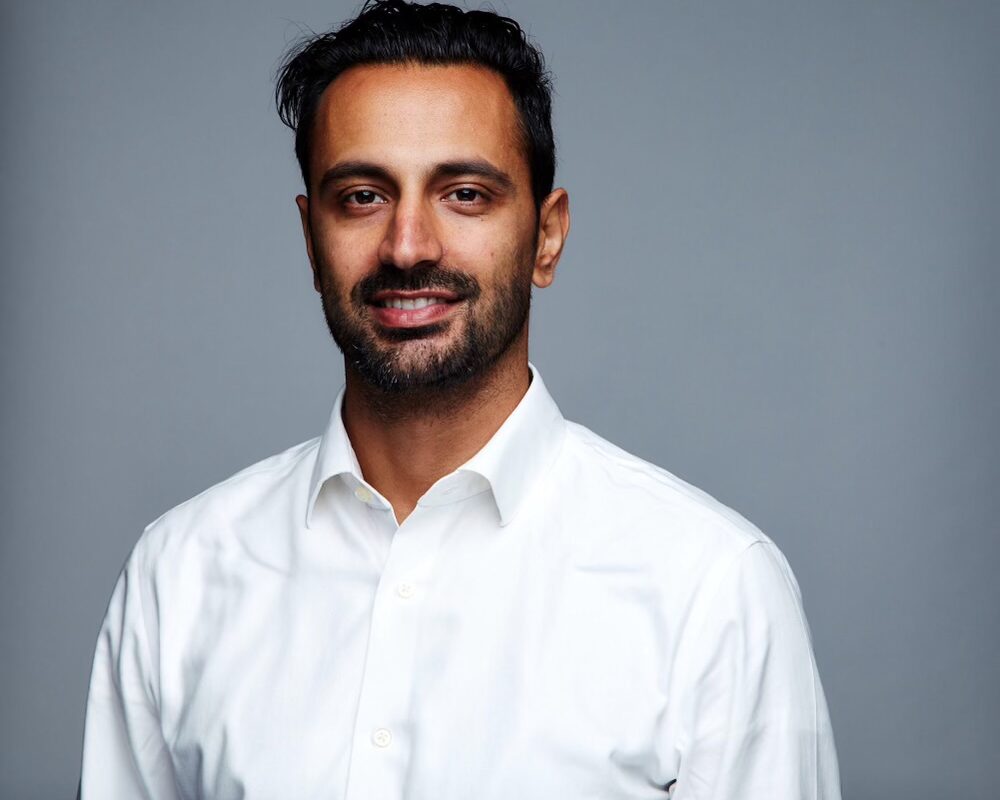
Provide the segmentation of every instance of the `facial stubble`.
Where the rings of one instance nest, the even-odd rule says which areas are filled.
[[[452,392],[488,372],[511,347],[525,328],[529,315],[531,295],[531,250],[520,246],[497,269],[497,280],[491,292],[485,292],[477,279],[465,271],[437,264],[402,270],[386,263],[352,287],[346,298],[332,277],[333,271],[320,262],[322,308],[331,334],[347,361],[370,387],[388,395],[419,394]],[[466,308],[445,322],[407,329],[387,329],[373,319],[368,301],[376,291],[395,290],[443,289],[457,293]],[[440,342],[455,325],[462,329],[446,346]]]

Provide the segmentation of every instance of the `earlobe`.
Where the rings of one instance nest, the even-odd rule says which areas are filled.
[[[309,200],[307,196],[303,195],[299,195],[294,199],[299,210],[300,216],[307,253],[313,275],[314,288],[317,292],[321,292],[321,286],[319,274],[317,270],[313,252],[311,232],[309,220]]]
[[[539,288],[546,288],[553,282],[556,268],[560,258],[570,226],[570,219],[568,193],[563,189],[559,188],[550,193],[543,202],[539,215],[539,231],[533,280],[533,284]]]

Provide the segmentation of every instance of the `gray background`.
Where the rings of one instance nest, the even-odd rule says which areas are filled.
[[[800,580],[836,731],[846,798],[993,797],[1000,730],[998,531],[998,245],[1000,186],[1000,5],[993,3],[627,3],[509,0],[498,7],[520,19],[542,45],[557,76],[558,180],[571,191],[574,227],[556,285],[536,295],[532,356],[566,415],[718,496],[766,530],[786,552]],[[321,431],[342,371],[310,284],[293,197],[299,189],[290,138],[271,110],[272,71],[302,23],[321,30],[351,14],[353,2],[61,2],[5,4],[0,14],[3,104],[0,320],[3,400],[0,497],[0,797],[65,798],[75,790],[87,680],[95,637],[117,571],[142,527],[166,509],[251,462]]]

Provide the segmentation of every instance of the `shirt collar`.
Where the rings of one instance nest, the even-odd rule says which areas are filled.
[[[538,370],[529,362],[532,380],[523,398],[486,445],[455,471],[478,475],[485,479],[492,492],[502,526],[512,521],[527,495],[544,474],[560,448],[565,431],[565,421],[543,382]],[[359,484],[365,484],[357,458],[344,426],[341,414],[344,392],[342,387],[335,401],[328,425],[321,439],[310,483],[305,526],[311,527],[314,509],[323,486],[331,479],[342,475]],[[435,493],[433,486],[425,498]]]

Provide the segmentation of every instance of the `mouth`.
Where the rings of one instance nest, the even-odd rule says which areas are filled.
[[[422,290],[385,290],[375,293],[367,302],[376,321],[384,327],[395,329],[419,327],[438,323],[452,316],[465,300],[455,292],[437,289],[424,289]]]

